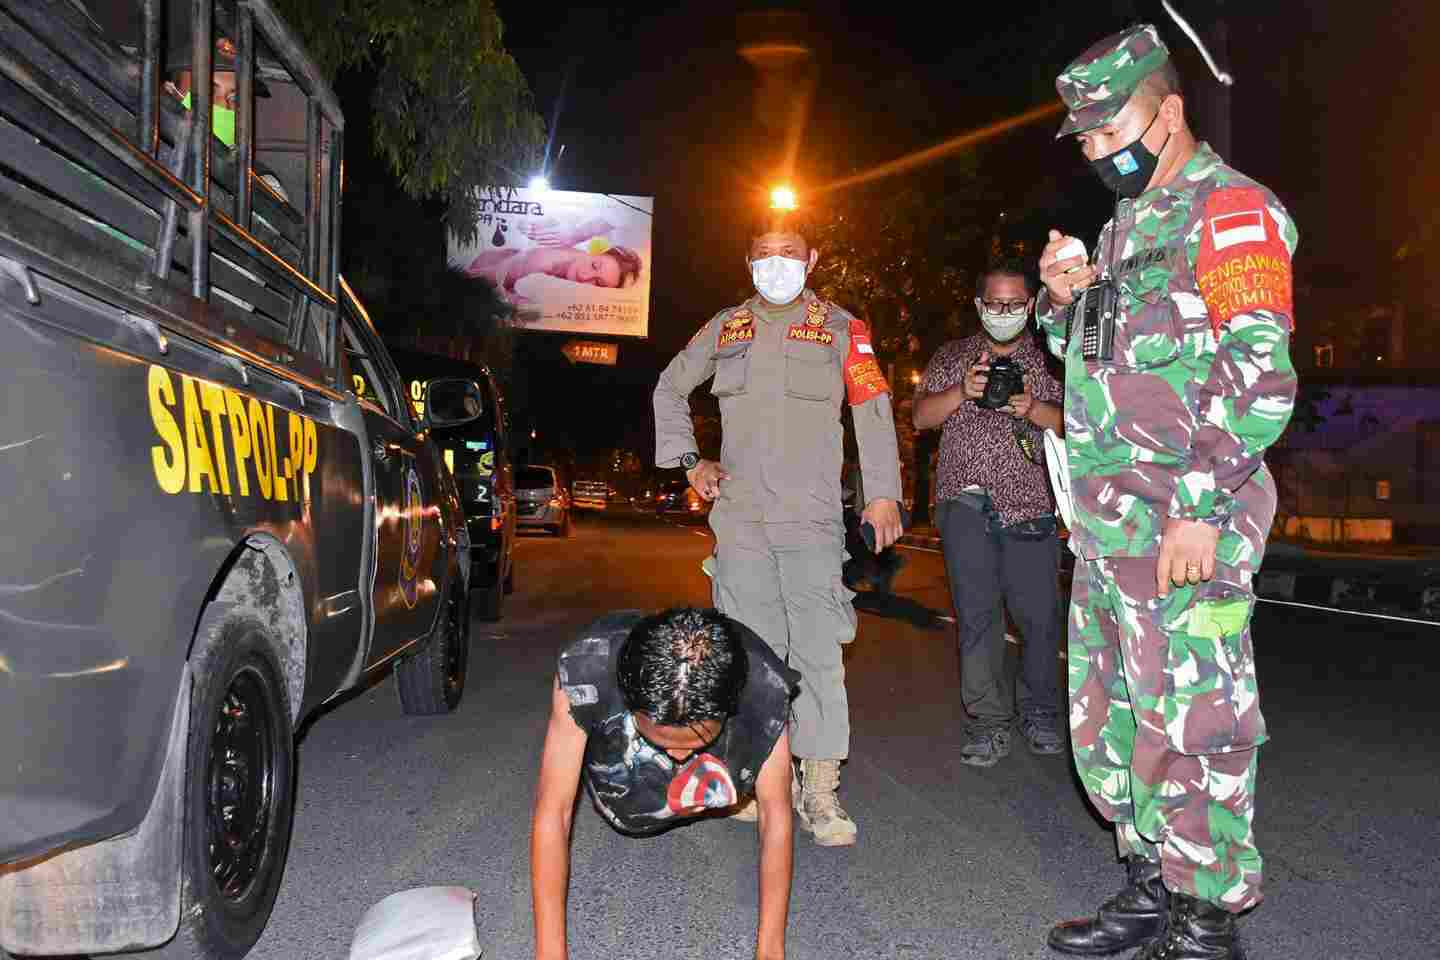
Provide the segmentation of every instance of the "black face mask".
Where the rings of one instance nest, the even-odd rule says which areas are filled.
[[[1091,168],[1108,189],[1125,198],[1133,199],[1143,193],[1151,181],[1159,162],[1159,154],[1152,152],[1143,142],[1143,138],[1159,116],[1159,111],[1138,138],[1130,144],[1106,156],[1090,161]],[[1168,145],[1170,134],[1160,149],[1161,155]]]

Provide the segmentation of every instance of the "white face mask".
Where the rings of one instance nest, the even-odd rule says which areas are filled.
[[[794,259],[778,255],[751,261],[752,277],[756,288],[763,298],[774,305],[782,305],[791,302],[803,291],[808,269],[808,261]]]
[[[996,343],[1006,343],[1015,338],[1024,330],[1028,319],[1028,309],[1020,314],[1003,314],[986,312],[982,301],[977,300],[976,305],[980,320],[988,336]]]

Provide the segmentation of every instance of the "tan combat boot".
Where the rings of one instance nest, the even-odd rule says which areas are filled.
[[[840,760],[801,760],[801,789],[796,795],[800,826],[813,834],[817,846],[843,846],[856,844],[857,828],[854,822],[840,806],[837,797]]]

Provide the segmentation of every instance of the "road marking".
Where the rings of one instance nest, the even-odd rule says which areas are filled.
[[[900,543],[895,545],[902,549],[913,550],[919,552],[928,552],[936,554],[942,554],[943,550],[933,548]]]

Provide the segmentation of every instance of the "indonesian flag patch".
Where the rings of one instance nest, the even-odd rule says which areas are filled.
[[[1197,284],[1208,309],[1212,327],[1217,337],[1224,325],[1237,315],[1261,309],[1284,315],[1293,326],[1292,268],[1290,255],[1262,191],[1254,188],[1226,188],[1215,192],[1207,199],[1202,218],[1202,235],[1196,265]]]
[[[862,320],[852,319],[850,323],[850,349],[844,364],[844,376],[849,404],[855,406],[866,402],[882,394],[890,394],[890,388],[876,359],[868,328]]]

